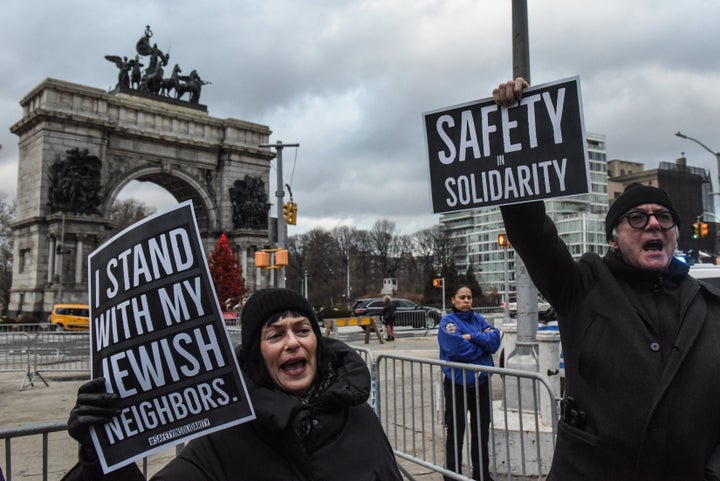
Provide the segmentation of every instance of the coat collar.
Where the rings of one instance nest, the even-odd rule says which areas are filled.
[[[687,276],[689,271],[689,266],[674,257],[667,268],[662,271],[645,270],[636,268],[626,264],[620,253],[609,249],[604,258],[605,263],[613,273],[616,276],[632,284],[638,283],[645,284],[655,287],[663,287],[671,289],[677,288]]]

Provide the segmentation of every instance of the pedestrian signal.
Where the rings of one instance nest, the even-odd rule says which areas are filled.
[[[707,223],[701,222],[700,229],[700,237],[703,238],[707,236],[709,232],[709,226]]]
[[[275,265],[278,266],[283,266],[283,267],[288,265],[288,251],[285,249],[280,249],[282,250],[278,250],[275,254]]]
[[[269,253],[261,251],[255,251],[255,267],[260,268],[268,268],[270,265],[270,257]]]
[[[441,278],[435,278],[433,281],[433,286],[437,288],[442,288],[443,286],[443,279]]]

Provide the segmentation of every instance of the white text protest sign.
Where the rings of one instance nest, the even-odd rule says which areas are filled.
[[[579,80],[576,77],[525,89],[521,103],[507,109],[498,107],[492,98],[423,113],[428,153],[431,195],[434,213],[440,213],[588,193],[590,189],[589,163],[587,155]]]
[[[157,450],[221,429],[253,419],[254,414],[225,325],[210,276],[191,203],[185,202],[170,210],[147,218],[126,229],[102,245],[89,256],[89,296],[90,302],[92,377],[105,377],[107,391],[119,394],[121,401],[119,414],[106,424],[93,429],[91,434],[105,472],[118,468]]]

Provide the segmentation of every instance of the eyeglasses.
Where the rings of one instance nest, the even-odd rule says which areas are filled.
[[[627,220],[629,225],[633,228],[638,230],[643,229],[648,225],[651,216],[655,217],[656,220],[662,230],[668,230],[673,228],[676,224],[675,216],[669,211],[665,211],[653,213],[650,213],[642,211],[632,211],[624,216]]]

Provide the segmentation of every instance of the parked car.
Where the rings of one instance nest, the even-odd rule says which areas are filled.
[[[401,298],[393,298],[392,301],[396,308],[396,313],[395,326],[407,326],[415,328],[429,329],[435,327],[439,322],[442,316],[442,312],[438,309],[431,307],[419,305],[407,299]],[[355,316],[381,316],[384,304],[383,296],[376,298],[366,298],[356,300],[352,308],[352,314]]]
[[[720,288],[720,265],[698,263],[700,264],[691,264],[689,274],[696,279],[701,280],[715,287]]]
[[[75,330],[89,330],[89,306],[86,304],[55,304],[50,315],[48,321],[53,324],[58,331]]]
[[[556,320],[557,316],[552,306],[545,300],[542,297],[538,296],[538,320],[541,322],[546,322]],[[509,303],[508,308],[510,317],[515,318],[517,317],[517,303],[513,301]]]

